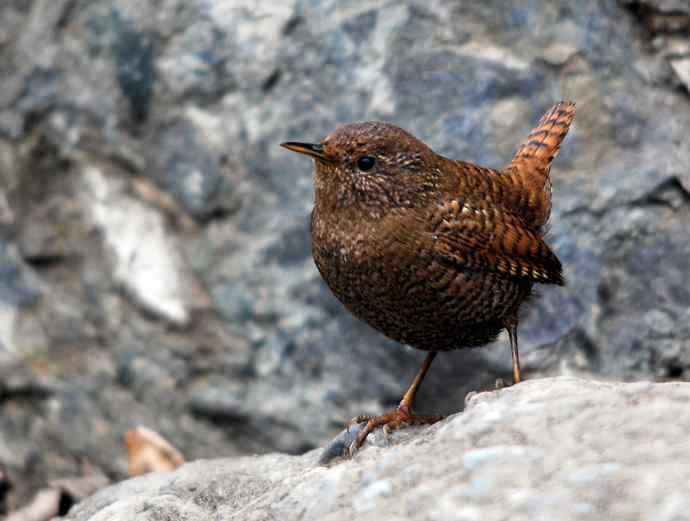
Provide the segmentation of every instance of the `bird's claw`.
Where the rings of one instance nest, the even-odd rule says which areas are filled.
[[[361,423],[366,422],[367,422],[373,418],[375,417],[372,415],[362,414],[364,415],[359,415],[351,419],[346,425],[346,431],[349,432],[351,427],[352,427]]]

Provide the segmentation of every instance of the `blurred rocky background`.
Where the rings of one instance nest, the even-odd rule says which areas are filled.
[[[308,227],[312,196],[310,163],[277,147],[284,140],[319,140],[339,123],[368,119],[383,119],[407,128],[445,155],[497,167],[504,166],[543,111],[560,98],[578,102],[578,116],[552,171],[554,197],[550,240],[567,270],[567,288],[545,288],[523,316],[521,347],[526,378],[571,373],[621,380],[688,380],[690,376],[690,7],[685,0],[493,1],[179,0],[3,0],[0,6],[0,475],[12,479],[14,504],[22,504],[49,479],[80,475],[86,465],[117,481],[128,474],[123,434],[138,424],[160,433],[190,459],[277,451],[298,454],[327,442],[351,416],[395,405],[424,355],[390,342],[349,316],[329,293],[311,261]],[[491,348],[442,354],[423,387],[417,409],[445,413],[461,410],[467,391],[490,388],[497,377],[510,377],[510,355],[505,337]]]

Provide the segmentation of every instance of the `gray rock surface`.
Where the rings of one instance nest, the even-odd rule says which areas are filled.
[[[176,520],[236,519],[249,520],[317,520],[340,521],[365,519],[396,520],[548,520],[613,519],[620,521],[647,519],[670,521],[690,518],[690,453],[688,404],[690,400],[690,383],[607,383],[564,377],[529,381],[507,389],[471,395],[463,413],[457,414],[434,426],[396,433],[384,446],[367,446],[352,459],[327,468],[316,465],[316,450],[302,456],[272,455],[192,462],[171,473],[162,473],[129,480],[101,491],[73,508],[66,519],[73,521]]]
[[[122,434],[139,423],[159,431],[190,459],[273,451],[300,453],[323,444],[352,416],[394,406],[423,356],[389,342],[349,316],[330,295],[315,270],[309,254],[308,217],[312,199],[310,165],[276,146],[281,140],[321,138],[339,123],[362,119],[385,119],[409,129],[445,155],[495,166],[505,164],[543,111],[561,97],[576,100],[580,110],[553,171],[554,203],[550,240],[565,266],[568,287],[546,289],[522,317],[521,346],[527,376],[586,373],[621,379],[687,380],[690,374],[690,99],[686,77],[689,48],[686,1],[617,2],[536,0],[531,2],[363,1],[257,1],[5,0],[0,3],[0,461],[13,476],[20,505],[46,480],[79,473],[84,460],[117,480],[127,474]],[[510,377],[510,354],[503,338],[495,348],[446,354],[438,359],[419,397],[419,411],[456,413],[467,391],[490,388],[496,376]]]

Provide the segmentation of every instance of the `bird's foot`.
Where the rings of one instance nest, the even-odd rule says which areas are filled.
[[[427,425],[435,423],[443,419],[445,416],[437,415],[416,415],[412,413],[409,407],[397,407],[397,408],[382,415],[377,416],[363,415],[353,418],[348,424],[348,429],[354,425],[366,422],[350,445],[348,452],[351,458],[363,444],[369,434],[378,427],[383,426],[383,432],[387,436],[394,430],[416,425]]]

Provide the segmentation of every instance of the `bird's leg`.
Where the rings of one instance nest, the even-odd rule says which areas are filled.
[[[433,351],[428,353],[423,363],[410,386],[396,409],[379,416],[359,416],[352,420],[349,425],[363,421],[367,422],[350,446],[350,456],[352,456],[357,449],[361,447],[369,433],[373,431],[375,428],[383,425],[386,433],[393,430],[410,425],[416,425],[431,424],[441,420],[444,416],[436,415],[416,415],[412,414],[412,404],[417,391],[430,367],[437,353]]]
[[[507,325],[507,329],[509,336],[512,358],[513,382],[515,385],[521,381],[521,373],[519,355],[518,347],[517,330],[518,321],[514,320]]]

